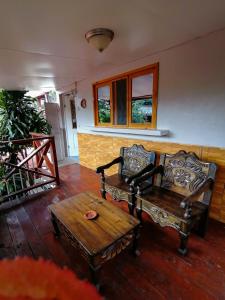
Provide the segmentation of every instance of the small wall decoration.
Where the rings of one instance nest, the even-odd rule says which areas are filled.
[[[82,99],[80,104],[83,109],[85,109],[87,107],[87,103],[86,99],[82,98],[84,99]]]

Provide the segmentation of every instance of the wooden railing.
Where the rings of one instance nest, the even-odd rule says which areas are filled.
[[[5,176],[0,180],[0,188],[1,194],[0,199],[0,203],[10,200],[17,199],[19,197],[28,196],[46,189],[48,189],[60,184],[56,150],[54,137],[41,134],[31,133],[31,138],[18,140],[4,141],[0,141],[0,146],[3,147],[10,144],[11,145],[20,146],[17,163],[12,163],[10,159],[10,154],[6,152],[6,156],[2,157],[0,162]]]

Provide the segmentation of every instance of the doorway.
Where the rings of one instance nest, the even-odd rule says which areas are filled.
[[[74,94],[75,93],[71,92],[70,93],[62,94],[60,98],[62,98],[60,100],[64,131],[65,156],[68,163],[78,162],[79,160],[78,140],[77,135],[77,121],[76,114],[75,99]]]
[[[58,163],[64,160],[65,156],[65,151],[64,146],[63,135],[62,122],[60,112],[60,108],[58,103],[54,103],[44,102],[44,109],[46,118],[51,127],[51,133],[55,138],[55,142],[57,155]]]

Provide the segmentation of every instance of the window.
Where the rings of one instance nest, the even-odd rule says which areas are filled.
[[[103,126],[142,128],[156,128],[156,122],[157,101],[158,85],[158,64],[154,64],[143,68],[104,80],[93,85],[94,94],[95,122],[95,126]]]
[[[153,79],[152,74],[148,74],[144,75],[138,76],[132,78],[132,85],[131,106],[131,123],[144,124],[144,123],[149,124],[152,122],[152,83]]]
[[[98,115],[98,122],[101,124],[111,124],[111,90],[110,85],[106,85],[99,87],[97,90],[97,97]]]

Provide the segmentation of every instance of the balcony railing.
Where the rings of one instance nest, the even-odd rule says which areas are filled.
[[[12,146],[15,145],[15,147],[19,146],[18,159],[17,163],[12,163],[10,159],[10,153],[7,153],[0,161],[2,171],[4,174],[0,182],[0,189],[1,193],[0,200],[0,204],[7,201],[17,199],[23,197],[27,197],[31,195],[54,187],[60,183],[58,168],[57,157],[54,137],[40,134],[32,133],[31,138],[18,140],[4,141],[0,141],[0,147],[4,147],[8,145]]]

